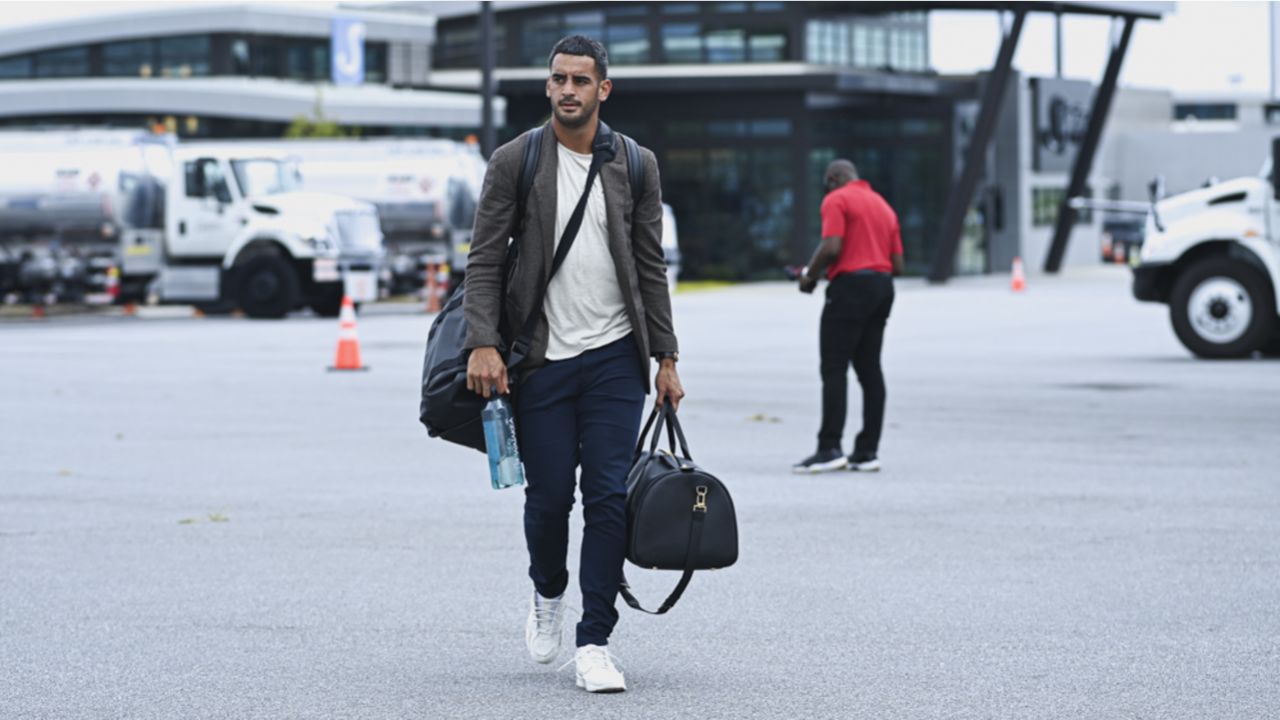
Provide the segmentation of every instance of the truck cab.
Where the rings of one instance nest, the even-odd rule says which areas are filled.
[[[322,316],[337,316],[344,294],[357,302],[377,299],[377,272],[383,257],[382,237],[373,205],[341,196],[298,191],[297,167],[281,154],[237,151],[232,144],[152,142],[143,144],[145,171],[131,181],[126,202],[123,260],[124,278],[156,279],[151,288],[160,300],[238,307],[254,318],[278,318],[305,304]]]
[[[1174,333],[1190,352],[1203,358],[1233,358],[1280,349],[1280,307],[1276,293],[1280,283],[1280,187],[1275,176],[1280,140],[1273,141],[1272,156],[1258,176],[1237,178],[1153,202],[1147,217],[1140,257],[1133,267],[1133,293],[1138,300],[1168,304]]]

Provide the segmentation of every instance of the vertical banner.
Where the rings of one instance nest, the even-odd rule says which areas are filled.
[[[367,29],[362,21],[338,16],[333,19],[331,41],[331,78],[334,84],[342,86],[360,85],[364,82],[365,68],[364,42]]]

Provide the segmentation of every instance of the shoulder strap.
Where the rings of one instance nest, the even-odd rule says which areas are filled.
[[[523,150],[522,162],[519,171],[517,187],[517,206],[516,225],[518,229],[524,221],[527,199],[533,184],[540,158],[542,139],[545,126],[539,126],[530,132]]]
[[[638,144],[628,136],[622,136],[627,158],[629,182],[633,201],[633,205],[638,204],[645,191],[645,176],[642,159]]]

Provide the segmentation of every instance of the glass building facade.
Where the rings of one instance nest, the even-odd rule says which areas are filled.
[[[121,40],[0,57],[0,80],[109,77],[170,78],[225,76],[259,77],[313,82],[327,80],[330,75],[330,40],[326,38],[308,38],[287,36],[214,33]],[[367,42],[365,47],[366,83],[383,83],[387,81],[387,42]]]
[[[851,4],[757,2],[553,3],[497,13],[495,20],[497,67],[544,67],[555,41],[578,32],[604,41],[613,68],[635,68],[615,73],[615,90],[601,113],[611,126],[638,139],[658,156],[665,202],[673,206],[679,228],[684,277],[715,279],[782,279],[784,266],[805,262],[818,241],[823,172],[831,159],[853,159],[864,178],[894,206],[900,216],[908,270],[921,273],[929,264],[953,168],[952,99],[945,94],[891,92],[874,83],[861,89],[841,87],[853,76],[928,77],[927,15],[919,12],[850,12]],[[437,70],[472,69],[478,66],[478,30],[475,16],[439,19],[434,59]],[[504,141],[547,119],[550,110],[540,81],[502,80],[498,90],[507,100],[508,126],[499,133]],[[667,71],[664,65],[707,65],[706,75]],[[752,65],[772,64],[753,76]]]

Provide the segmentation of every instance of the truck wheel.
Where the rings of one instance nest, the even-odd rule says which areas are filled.
[[[318,316],[328,318],[338,317],[341,310],[344,293],[344,287],[340,282],[330,287],[325,287],[317,290],[310,303],[310,307]]]
[[[1171,320],[1179,340],[1195,355],[1205,358],[1233,358],[1246,357],[1263,346],[1270,337],[1275,320],[1274,294],[1269,282],[1256,270],[1246,263],[1226,258],[1212,258],[1197,263],[1184,270],[1175,281],[1170,297]]]
[[[260,319],[281,319],[299,304],[299,283],[293,268],[286,259],[278,255],[264,254],[250,258],[237,269],[238,289],[237,296],[240,306],[249,317]]]

